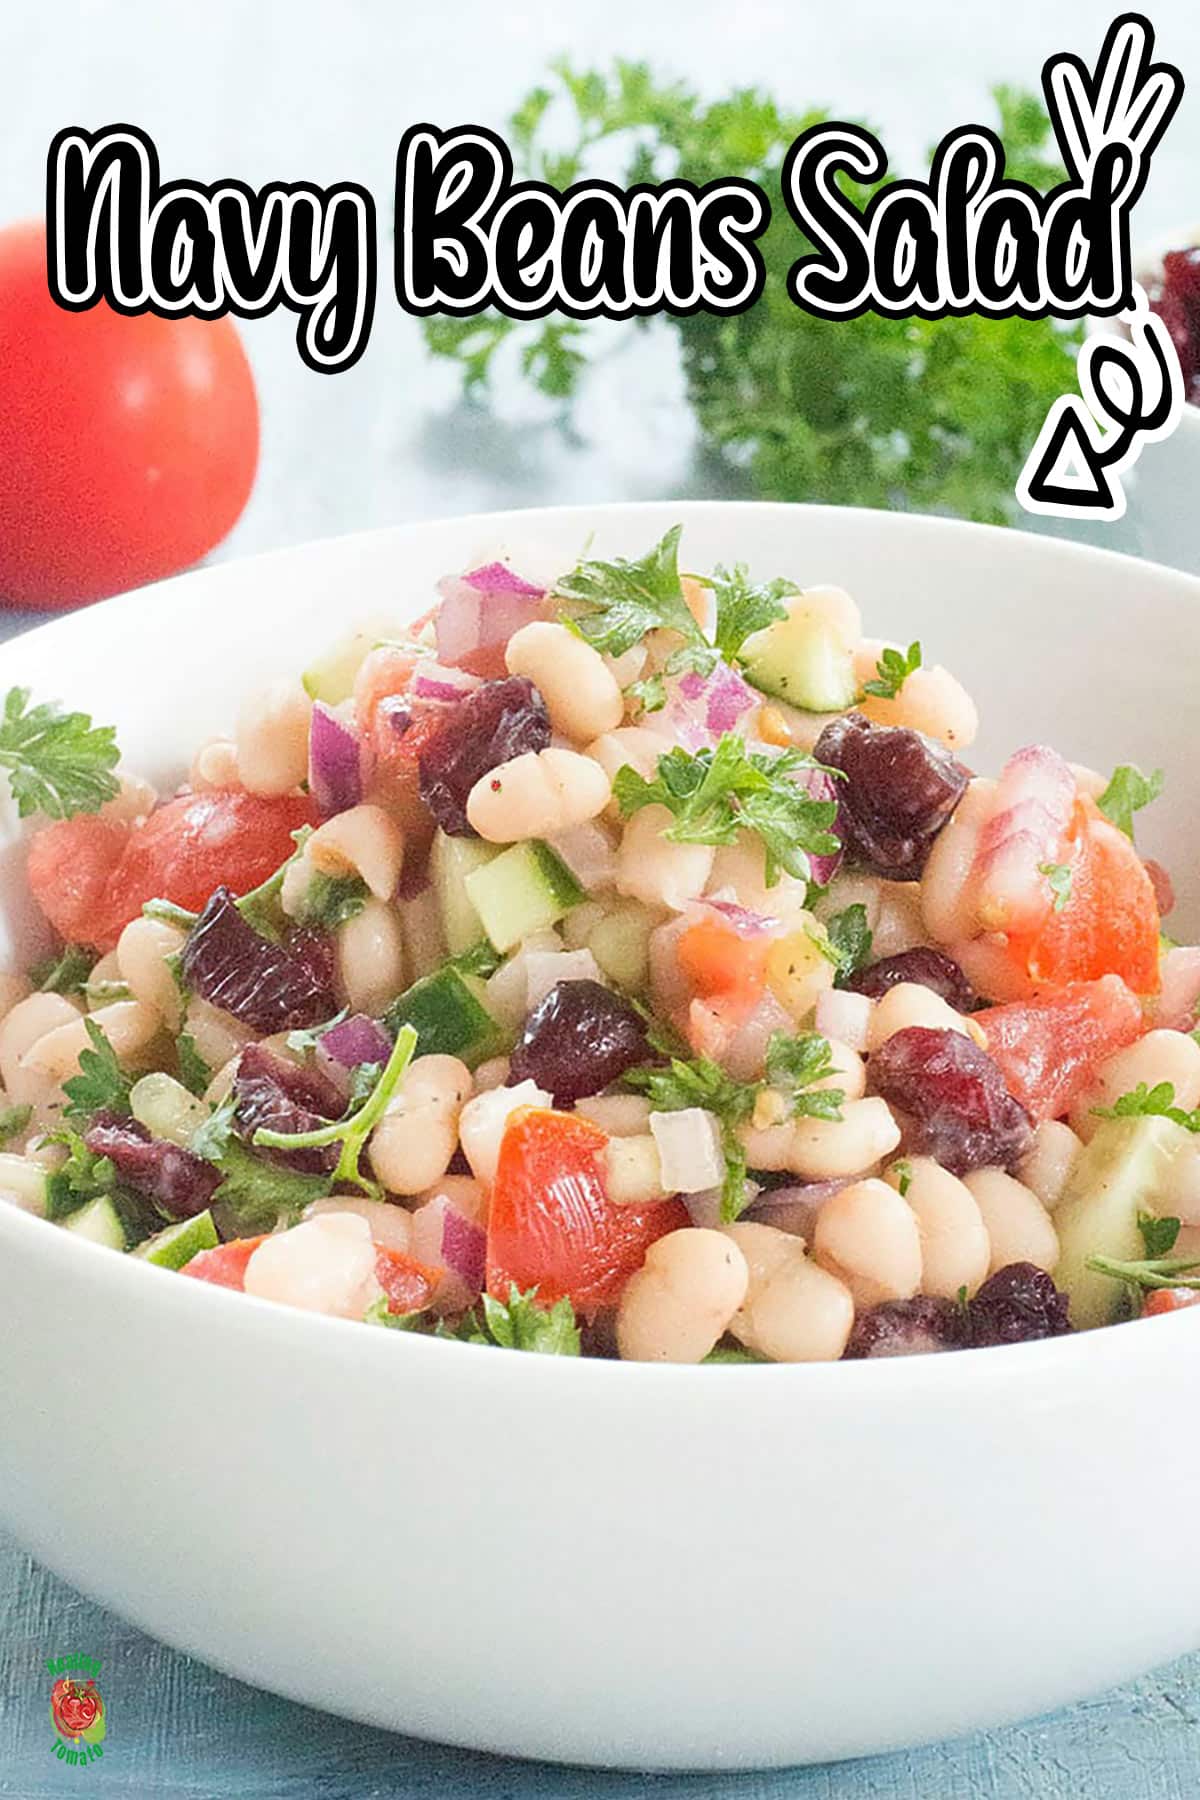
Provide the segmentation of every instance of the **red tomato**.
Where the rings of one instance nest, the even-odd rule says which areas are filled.
[[[1136,1040],[1147,1027],[1138,999],[1117,975],[1108,975],[1099,980],[1072,984],[1058,992],[979,1011],[973,1018],[985,1033],[987,1050],[999,1064],[1010,1092],[1039,1120],[1062,1116],[1089,1084],[1095,1065]]]
[[[643,1207],[611,1206],[605,1195],[598,1159],[608,1138],[598,1127],[577,1116],[531,1108],[513,1113],[502,1140],[488,1221],[488,1289],[496,1298],[507,1299],[511,1282],[523,1291],[536,1285],[539,1300],[549,1305],[566,1296],[576,1308],[589,1313],[616,1303],[628,1279],[642,1264],[648,1247],[663,1235],[690,1222],[685,1208],[676,1199]]]
[[[422,748],[436,737],[446,724],[443,715],[431,712],[420,716],[399,736],[390,722],[385,708],[375,712],[372,726],[366,739],[373,751],[374,767],[368,796],[386,806],[401,825],[406,838],[406,861],[411,867],[427,847],[433,836],[434,822],[419,793],[419,758]]]
[[[1069,899],[1061,912],[1051,912],[1036,935],[1012,938],[1010,948],[1034,983],[1059,985],[1096,979],[1107,974],[1118,974],[1137,995],[1156,993],[1159,986],[1159,916],[1154,884],[1131,841],[1106,819],[1089,797],[1077,801],[1075,818],[1059,859],[1072,871]]]
[[[704,917],[690,926],[680,937],[677,946],[677,958],[680,970],[695,994],[702,997],[720,996],[741,1002],[744,1011],[750,1012],[762,996],[765,983],[765,969],[771,941],[766,936],[744,938],[730,925],[717,918]]]
[[[164,804],[139,825],[117,827],[88,815],[57,822],[36,833],[30,844],[28,875],[31,891],[51,923],[66,941],[88,943],[102,950],[113,947],[123,928],[150,898],[164,898],[198,911],[216,886],[225,885],[240,895],[266,879],[294,850],[292,835],[301,825],[318,823],[311,801],[301,795],[265,799],[236,790],[181,796]]]
[[[1153,1289],[1146,1295],[1142,1310],[1144,1316],[1152,1316],[1181,1310],[1200,1303],[1200,1290],[1181,1288],[1173,1289]]]
[[[253,377],[232,321],[121,316],[103,303],[78,314],[59,308],[48,294],[45,227],[33,222],[0,231],[0,368],[5,372],[0,424],[0,597],[21,605],[57,610],[168,576],[196,562],[226,535],[246,504],[258,460],[258,413]]]
[[[181,1273],[209,1283],[243,1292],[246,1267],[255,1250],[266,1240],[266,1234],[248,1238],[235,1239],[211,1249],[200,1251],[185,1264]]]
[[[429,1306],[441,1277],[441,1271],[430,1267],[400,1251],[376,1245],[377,1255],[375,1273],[387,1299],[389,1312],[402,1314],[422,1311]]]

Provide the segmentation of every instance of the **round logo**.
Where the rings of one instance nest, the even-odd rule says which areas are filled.
[[[100,1743],[106,1735],[104,1703],[94,1679],[81,1680],[70,1676],[61,1676],[55,1681],[50,1698],[51,1719],[55,1730],[62,1739],[73,1745]]]

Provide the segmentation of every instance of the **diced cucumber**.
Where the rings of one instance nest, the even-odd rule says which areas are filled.
[[[418,1033],[416,1055],[444,1054],[456,1056],[472,1067],[499,1049],[500,1035],[495,1021],[482,1004],[483,983],[448,966],[417,982],[394,1002],[386,1016],[386,1027],[395,1034],[403,1024],[411,1024]]]
[[[532,934],[553,924],[584,899],[584,892],[562,860],[541,840],[532,840],[511,846],[465,878],[465,887],[490,942],[501,952],[506,952]]]
[[[1146,1254],[1138,1223],[1138,1213],[1158,1214],[1172,1159],[1187,1145],[1188,1133],[1165,1117],[1145,1116],[1105,1120],[1079,1157],[1053,1218],[1060,1241],[1060,1258],[1055,1274],[1056,1285],[1069,1296],[1071,1321],[1078,1329],[1108,1324],[1127,1315],[1128,1295],[1123,1284],[1086,1266],[1092,1255],[1120,1261],[1141,1260]]]
[[[101,1195],[83,1206],[64,1221],[62,1228],[103,1246],[122,1251],[127,1247],[126,1233],[112,1200],[107,1195]]]
[[[182,1268],[200,1251],[215,1248],[220,1241],[210,1211],[205,1211],[195,1216],[173,1224],[140,1244],[133,1254],[159,1266],[177,1270]]]
[[[840,712],[853,705],[858,693],[851,650],[830,623],[805,611],[801,606],[779,621],[750,636],[742,647],[741,658],[747,679],[760,690],[798,708],[818,713]]]
[[[335,706],[350,696],[359,669],[372,648],[381,641],[386,641],[399,635],[394,621],[373,620],[365,623],[339,640],[312,662],[302,675],[302,684],[309,698]]]
[[[472,948],[484,934],[484,927],[465,886],[468,877],[495,859],[499,853],[495,846],[474,838],[452,837],[439,830],[432,845],[430,871],[440,910],[447,951],[452,956],[459,955]]]

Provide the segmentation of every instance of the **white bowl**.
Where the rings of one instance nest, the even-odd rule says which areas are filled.
[[[244,1679],[361,1720],[490,1750],[623,1766],[730,1768],[860,1755],[1024,1716],[1100,1689],[1200,1642],[1200,1564],[1186,1553],[1186,1526],[1200,1514],[1200,1439],[1193,1428],[1200,1310],[1064,1340],[950,1356],[831,1366],[685,1369],[523,1356],[374,1331],[179,1280],[4,1207],[0,1212],[0,1499],[5,1520],[41,1561],[151,1633]],[[536,537],[571,555],[594,527],[598,552],[636,553],[683,518],[685,567],[746,558],[760,574],[843,582],[863,602],[870,629],[923,644],[964,676],[985,706],[980,765],[1038,736],[1089,763],[1167,764],[1174,776],[1143,837],[1173,861],[1194,924],[1200,891],[1188,786],[1200,637],[1200,582],[1066,544],[945,522],[840,510],[686,503],[449,520],[323,544],[195,574],[51,625],[0,650],[0,688],[19,681],[115,720],[132,763],[168,775],[266,674],[292,669],[356,615],[426,606],[434,579],[490,540]],[[13,867],[8,902],[18,935],[25,918]]]

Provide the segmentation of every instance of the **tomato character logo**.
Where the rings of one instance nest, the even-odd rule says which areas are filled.
[[[77,1747],[81,1744],[97,1744],[105,1738],[106,1732],[104,1706],[100,1691],[92,1677],[82,1681],[70,1676],[61,1676],[55,1682],[51,1692],[50,1705],[52,1724],[61,1738]]]

